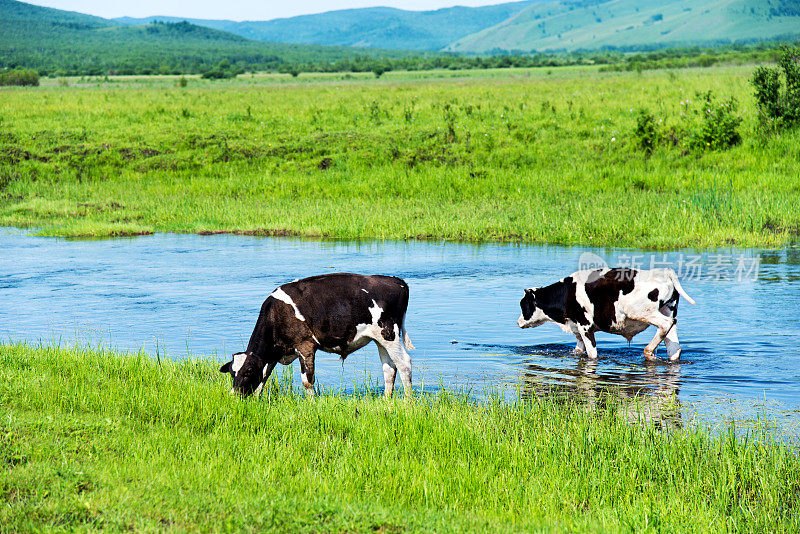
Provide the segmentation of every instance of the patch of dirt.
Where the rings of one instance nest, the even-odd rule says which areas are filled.
[[[50,161],[48,157],[38,155],[17,147],[5,147],[0,150],[0,162],[6,162],[11,164],[15,164],[21,161],[27,161],[32,160],[45,162]]]
[[[377,524],[372,525],[371,530],[376,533],[383,534],[397,534],[407,531],[403,527],[387,523]]]
[[[325,157],[317,165],[320,170],[324,171],[333,166],[333,161],[330,157]]]
[[[762,225],[762,231],[767,233],[778,234],[788,233],[789,235],[796,236],[800,236],[800,224],[788,225],[784,225],[779,223],[772,220],[769,220]]]
[[[304,233],[293,230],[279,228],[277,229],[264,229],[242,230],[207,230],[199,231],[195,234],[204,236],[215,235],[222,235],[224,234],[250,236],[279,237],[297,237],[301,236],[308,237],[320,237],[318,236]]]
[[[152,148],[147,147],[141,148],[127,147],[129,148],[124,148],[118,149],[118,151],[124,160],[129,161],[141,158],[148,158],[160,155],[162,152]]]
[[[102,212],[112,210],[118,210],[124,208],[124,206],[117,202],[114,201],[106,203],[90,203],[92,202],[78,203],[77,206],[83,208],[97,212]]]

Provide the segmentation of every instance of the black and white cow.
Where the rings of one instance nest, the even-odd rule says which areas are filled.
[[[314,394],[314,363],[316,350],[340,354],[342,359],[372,341],[376,342],[383,367],[386,397],[392,397],[396,372],[400,372],[405,394],[411,395],[411,359],[405,348],[414,348],[403,326],[409,298],[409,288],[403,280],[395,277],[376,275],[372,276],[344,273],[334,273],[310,277],[281,285],[270,294],[264,302],[246,351],[232,355],[232,360],[219,368],[222,373],[230,373],[233,379],[233,391],[244,396],[260,392],[277,363],[288,365],[299,358],[303,385],[310,396]]]
[[[575,334],[577,340],[576,353],[586,353],[592,359],[598,357],[594,333],[600,331],[622,335],[630,341],[632,337],[654,324],[658,329],[654,338],[644,349],[645,359],[652,360],[657,347],[663,339],[670,361],[678,360],[681,352],[677,332],[677,310],[680,294],[690,303],[695,304],[682,288],[675,272],[671,269],[637,270],[620,268],[578,271],[550,286],[526,289],[520,304],[522,313],[518,320],[520,328],[536,327],[546,322],[554,322],[566,332]]]

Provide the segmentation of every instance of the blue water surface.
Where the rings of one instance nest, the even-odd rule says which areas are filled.
[[[399,275],[410,284],[411,297],[406,326],[416,348],[412,353],[415,387],[431,391],[444,387],[466,390],[479,397],[490,391],[514,397],[568,392],[591,397],[610,384],[622,395],[670,399],[678,404],[681,418],[717,423],[731,419],[745,423],[765,415],[787,434],[797,433],[800,410],[800,249],[685,251],[667,253],[575,247],[461,244],[421,242],[340,242],[220,235],[208,236],[167,234],[108,240],[74,240],[34,237],[21,230],[1,229],[0,234],[0,334],[3,340],[102,346],[125,350],[142,350],[168,358],[209,357],[222,361],[245,347],[264,298],[279,284],[309,275],[337,271]],[[679,303],[679,334],[684,348],[680,364],[646,364],[641,351],[653,335],[652,329],[638,335],[630,346],[624,338],[598,333],[599,360],[595,363],[570,353],[576,340],[552,324],[522,331],[516,325],[522,288],[550,284],[586,263],[589,252],[612,265],[671,266],[681,273],[684,288],[698,304]],[[321,387],[349,391],[366,380],[382,388],[382,375],[375,345],[369,345],[341,362],[336,355],[317,353],[317,383]]]

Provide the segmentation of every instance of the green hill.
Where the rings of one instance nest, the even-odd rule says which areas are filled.
[[[487,52],[495,50],[547,51],[609,48],[638,49],[665,46],[676,46],[726,43],[797,37],[800,33],[800,0],[652,0],[644,2],[637,0],[564,0],[531,5],[507,20],[463,38],[448,46],[448,50],[462,52]]]
[[[273,69],[290,64],[346,60],[361,55],[396,57],[409,56],[411,52],[398,52],[355,50],[350,48],[292,44],[255,42],[233,34],[184,22],[172,23],[155,23],[132,26],[97,17],[37,6],[11,0],[0,0],[0,68],[23,67],[36,69],[42,74],[100,74],[109,73],[132,74],[202,72],[210,69],[225,59],[249,68]]]
[[[418,12],[387,8],[352,9],[267,21],[189,20],[194,24],[226,31],[251,39],[278,42],[420,50],[445,50],[459,52],[595,50],[604,48],[643,49],[672,46],[706,45],[797,37],[800,33],[800,0],[532,0],[476,8],[458,7]],[[115,20],[128,24],[141,24],[155,20],[176,21],[181,19],[162,17],[150,17],[145,19],[120,18]]]
[[[299,43],[418,50],[439,50],[457,40],[506,20],[536,2],[529,0],[475,8],[455,7],[429,11],[409,11],[383,7],[341,10],[311,15],[265,21],[250,21],[242,22],[190,19],[192,23],[230,32],[250,39],[288,43]],[[181,19],[166,17],[149,17],[145,19],[120,18],[115,20],[128,24],[139,24],[157,20],[174,22]]]

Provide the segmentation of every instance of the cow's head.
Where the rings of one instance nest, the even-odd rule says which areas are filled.
[[[246,352],[232,354],[232,360],[221,366],[220,372],[225,373],[230,373],[233,379],[233,385],[231,393],[237,393],[242,396],[246,397],[254,393],[259,393],[262,386],[264,365],[255,354]]]
[[[548,318],[542,309],[537,307],[536,300],[536,291],[538,288],[525,289],[525,293],[520,302],[521,314],[517,322],[520,328],[527,328],[539,326],[548,320]]]

